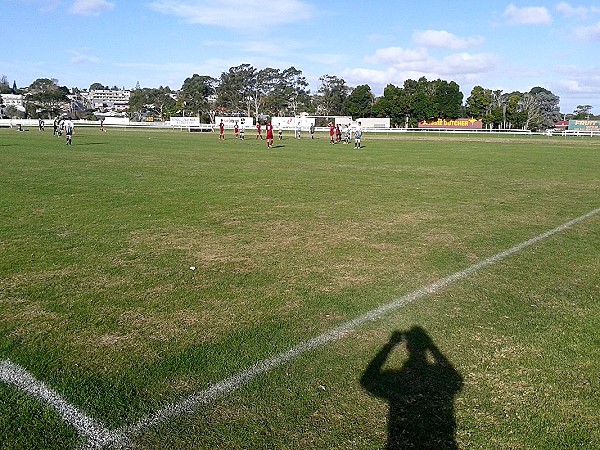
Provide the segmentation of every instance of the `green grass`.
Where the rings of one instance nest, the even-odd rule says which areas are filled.
[[[365,135],[363,151],[327,143],[327,138],[276,141],[274,150],[252,137],[243,142],[198,132],[78,129],[71,148],[49,133],[0,131],[0,357],[22,365],[78,407],[111,428],[120,427],[361,314],[600,207],[600,140],[563,138],[423,135],[393,138]],[[381,448],[388,438],[388,403],[369,394],[360,384],[367,366],[392,333],[420,325],[462,377],[462,387],[452,402],[456,419],[456,441],[460,448],[545,449],[598,448],[599,381],[600,220],[597,216],[366,327],[344,339],[256,379],[247,386],[189,415],[143,431],[131,444],[138,448]],[[12,387],[0,383],[0,449],[76,448],[81,439],[51,411]],[[401,345],[387,365],[400,369],[406,357]]]

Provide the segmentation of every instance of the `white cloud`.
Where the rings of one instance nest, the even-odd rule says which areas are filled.
[[[94,63],[99,63],[100,59],[94,55],[90,54],[92,52],[88,49],[82,49],[78,50],[74,50],[70,52],[73,56],[70,63],[79,65],[80,64]]]
[[[556,5],[556,11],[560,14],[565,17],[572,17],[576,16],[583,17],[587,14],[587,9],[584,7],[574,7],[566,2],[561,2]]]
[[[348,80],[351,84],[356,85],[368,84],[372,87],[380,87],[396,81],[399,79],[399,72],[393,68],[390,68],[386,70],[378,70],[363,68],[355,68],[351,69],[347,69],[342,72],[342,77]]]
[[[562,90],[567,92],[571,94],[586,94],[591,95],[595,94],[596,96],[600,95],[600,77],[591,77],[586,79],[567,79],[559,81],[557,84]]]
[[[87,16],[97,16],[107,11],[111,10],[115,7],[114,3],[103,0],[75,0],[69,10],[71,14]]]
[[[495,71],[499,63],[499,59],[496,55],[483,53],[479,54],[463,53],[450,54],[441,59],[433,58],[424,48],[412,49],[406,49],[398,47],[390,47],[377,50],[374,55],[365,58],[365,62],[380,66],[380,69],[366,68],[347,68],[341,75],[352,85],[369,84],[375,92],[382,90],[388,83],[402,85],[406,79],[417,79],[424,77],[430,80],[441,78],[455,81],[459,83],[481,82],[487,75]]]
[[[506,9],[503,14],[510,24],[515,25],[535,25],[542,24],[544,25],[552,23],[552,16],[546,7],[531,7],[517,8],[512,2]]]
[[[377,50],[374,55],[365,58],[366,63],[388,66],[392,67],[398,70],[413,71],[430,72],[449,74],[483,73],[492,70],[498,63],[498,59],[495,55],[482,53],[481,54],[461,53],[457,53],[448,55],[441,60],[437,60],[428,54],[426,50],[422,48],[416,49],[405,49],[398,47],[391,47]]]
[[[581,85],[579,81],[575,80],[563,80],[558,83],[564,90],[565,90],[571,93],[580,93],[587,92],[587,89],[583,86]]]
[[[584,19],[588,18],[592,15],[600,13],[600,8],[594,7],[589,7],[579,6],[575,7],[570,4],[566,2],[561,2],[556,5],[556,11],[564,17],[576,17],[580,19]]]
[[[417,31],[413,33],[413,41],[417,46],[444,48],[457,50],[479,46],[483,44],[484,40],[482,37],[461,38],[447,31],[441,30],[428,30],[424,31]]]
[[[157,0],[149,4],[152,9],[160,13],[182,18],[186,23],[216,26],[241,30],[263,28],[272,25],[294,22],[309,19],[311,15],[311,7],[302,0],[279,0],[266,6],[245,0],[221,0],[217,2],[210,0]]]
[[[482,53],[480,54],[458,53],[456,54],[448,55],[439,63],[439,71],[444,74],[453,75],[473,75],[485,73],[492,71],[498,64],[499,60],[495,55]]]
[[[600,78],[598,67],[585,67],[571,65],[559,67],[555,70],[560,74],[560,78],[551,84],[550,89],[561,97],[561,105],[565,105],[560,108],[567,111],[575,109],[578,104],[590,104],[596,107],[596,112],[600,102]],[[564,97],[569,100],[563,101]]]
[[[206,47],[212,47],[222,49],[230,54],[230,56],[239,54],[241,59],[244,59],[243,53],[249,53],[259,55],[267,54],[272,57],[275,56],[286,56],[292,51],[299,51],[306,48],[306,41],[281,38],[276,40],[254,40],[250,39],[244,40],[206,40],[202,41],[202,45]]]
[[[426,61],[429,57],[426,50],[422,48],[418,49],[404,49],[400,47],[390,47],[376,50],[375,54],[366,58],[366,62],[374,64],[387,64],[395,66],[403,66],[407,64],[413,64]]]
[[[580,40],[587,41],[600,41],[600,21],[596,24],[591,26],[584,27],[580,27],[575,30],[575,37]]]

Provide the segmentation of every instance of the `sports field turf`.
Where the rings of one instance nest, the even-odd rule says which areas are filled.
[[[168,449],[363,449],[404,448],[405,441],[438,442],[433,448],[492,449],[600,449],[600,208],[600,138],[441,135],[363,136],[364,149],[328,144],[328,138],[276,141],[273,150],[247,132],[247,139],[218,141],[217,134],[174,131],[77,128],[71,148],[50,132],[0,130],[0,375],[0,449],[75,449],[103,441],[129,448]],[[27,379],[53,393],[37,396],[24,391]],[[98,430],[68,422],[79,413],[93,420]],[[399,303],[384,314],[368,314],[394,302]],[[66,402],[61,406],[48,400],[54,394]]]

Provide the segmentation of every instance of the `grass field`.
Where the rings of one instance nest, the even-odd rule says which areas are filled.
[[[126,431],[114,444],[137,449],[361,449],[408,448],[405,441],[429,442],[432,448],[491,449],[600,449],[600,211],[600,140],[583,138],[409,135],[398,138],[365,136],[362,151],[343,144],[330,145],[324,135],[315,140],[286,138],[271,150],[251,135],[244,141],[203,133],[77,128],[71,148],[50,132],[0,130],[0,362],[15,364],[107,430]],[[91,445],[87,435],[63,420],[59,411],[7,381],[0,383],[0,449],[73,449]],[[457,272],[459,279],[364,323],[332,341],[303,352],[218,395],[211,395],[180,413],[160,413],[247,369]],[[465,269],[591,212],[582,220],[471,274]]]

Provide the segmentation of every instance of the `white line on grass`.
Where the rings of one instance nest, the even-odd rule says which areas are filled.
[[[127,427],[120,429],[122,436],[131,436],[139,433],[147,428],[161,423],[176,416],[194,411],[199,405],[209,403],[221,395],[229,393],[238,389],[259,375],[266,373],[290,361],[303,354],[337,340],[350,333],[366,323],[373,321],[418,299],[437,292],[452,283],[465,278],[483,268],[490,266],[543,240],[593,216],[600,213],[600,207],[586,214],[561,225],[460,271],[439,280],[356,318],[312,339],[301,343],[287,351],[258,362],[244,371],[223,380],[198,393],[192,395],[177,403],[169,405]]]
[[[42,382],[36,379],[27,371],[20,366],[8,360],[2,360],[0,363],[0,380],[8,384],[13,385],[22,391],[44,402],[54,408],[59,414],[64,421],[72,426],[94,446],[100,447],[122,439],[122,437],[111,431],[66,401],[57,393],[48,387]]]
[[[464,269],[423,287],[380,307],[366,313],[329,331],[270,358],[258,362],[244,371],[223,380],[176,403],[171,404],[132,424],[113,431],[109,430],[84,414],[34,378],[19,366],[7,360],[0,361],[0,380],[13,385],[30,394],[39,398],[54,407],[65,421],[75,427],[78,432],[89,440],[86,448],[99,448],[109,446],[122,446],[132,437],[151,427],[183,414],[190,413],[197,409],[199,405],[210,403],[220,396],[237,390],[258,376],[285,364],[303,354],[342,338],[368,322],[374,321],[414,301],[439,291],[451,284],[467,277],[479,270],[495,264],[520,251],[567,229],[600,213],[600,207],[590,212]]]

